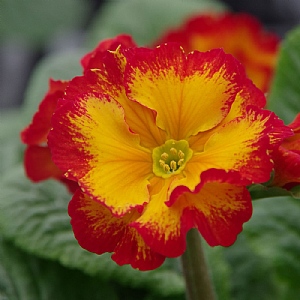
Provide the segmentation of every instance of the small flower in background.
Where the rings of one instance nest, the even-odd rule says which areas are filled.
[[[288,189],[292,188],[300,183],[300,114],[298,114],[292,123],[288,125],[293,131],[294,135],[285,139],[276,152],[275,150],[274,161],[274,178],[272,182],[272,186],[280,186]]]
[[[166,257],[177,257],[185,251],[185,236],[188,230],[194,227],[198,229],[209,245],[229,246],[236,240],[237,234],[241,232],[243,223],[250,219],[252,212],[251,198],[246,186],[252,183],[260,183],[268,180],[273,166],[271,153],[278,148],[281,141],[291,135],[291,131],[272,112],[262,109],[265,105],[265,96],[245,75],[244,69],[234,57],[226,54],[220,49],[203,52],[185,53],[179,45],[171,43],[162,45],[154,49],[121,46],[112,51],[102,51],[101,47],[89,54],[89,61],[82,64],[93,66],[85,69],[83,75],[70,81],[52,118],[52,129],[47,139],[53,160],[66,177],[77,182],[80,187],[73,196],[69,206],[69,212],[75,236],[82,247],[96,253],[113,252],[112,258],[120,265],[129,264],[140,270],[154,269],[161,265]]]
[[[275,34],[265,31],[260,23],[252,16],[242,13],[238,14],[226,13],[224,14],[205,14],[192,17],[185,22],[181,27],[167,31],[158,41],[156,44],[160,44],[166,42],[178,42],[188,53],[194,50],[205,51],[216,48],[223,48],[225,52],[233,55],[244,65],[248,77],[253,80],[256,86],[264,92],[268,91],[272,77],[276,62],[277,52],[279,44],[279,39]]]

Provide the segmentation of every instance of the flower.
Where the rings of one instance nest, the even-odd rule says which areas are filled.
[[[152,49],[134,47],[128,48],[121,46],[114,51],[108,51],[97,54],[98,68],[86,69],[83,75],[71,80],[52,118],[52,129],[47,137],[54,163],[65,172],[66,177],[77,182],[80,187],[74,195],[69,205],[69,212],[75,236],[82,247],[98,254],[113,252],[112,258],[120,265],[129,264],[140,270],[154,269],[161,265],[166,257],[177,257],[185,251],[185,234],[193,227],[197,228],[209,245],[229,246],[234,242],[244,222],[248,221],[252,213],[251,198],[246,188],[248,184],[268,181],[273,166],[271,153],[291,132],[275,114],[264,109],[265,98],[262,92],[246,77],[244,69],[237,60],[220,49],[203,52],[185,53],[179,45],[171,43]]]
[[[166,42],[179,42],[185,50],[189,52],[194,50],[205,51],[215,48],[223,48],[225,52],[233,55],[243,64],[246,69],[247,74],[254,82],[257,86],[265,92],[268,90],[275,66],[279,43],[279,39],[275,34],[265,31],[259,21],[252,16],[244,13],[235,14],[231,13],[225,13],[221,14],[207,14],[197,15],[188,19],[182,26],[176,29],[170,30],[161,37],[156,44],[160,44]]]
[[[292,123],[288,125],[293,131],[294,135],[285,139],[275,153],[274,158],[274,178],[272,182],[272,186],[278,186],[290,189],[295,186],[300,184],[300,114],[298,114]]]

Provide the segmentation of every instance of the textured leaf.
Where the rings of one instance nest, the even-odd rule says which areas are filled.
[[[16,165],[22,161],[23,157],[23,151],[24,147],[21,143],[19,136],[20,131],[22,126],[22,120],[21,113],[19,109],[15,110],[2,110],[0,116],[1,120],[0,133],[0,176],[5,173],[5,171]]]
[[[106,282],[102,282],[95,278],[85,275],[79,271],[66,268],[57,263],[38,258],[21,251],[10,243],[0,238],[0,300],[47,300],[51,299],[60,300],[85,300],[96,299],[94,300],[107,299],[115,300],[122,299],[120,294],[118,295],[113,284]]]
[[[94,275],[104,280],[114,280],[129,287],[146,288],[155,294],[164,296],[173,295],[183,296],[184,286],[183,280],[177,269],[177,259],[170,260],[160,268],[156,270],[147,272],[141,272],[133,269],[129,266],[118,267],[110,258],[110,254],[106,254],[99,256],[84,250],[79,246],[73,235],[67,210],[68,201],[71,197],[63,186],[58,183],[53,181],[49,181],[38,184],[33,184],[24,177],[22,166],[20,166],[8,173],[2,181],[0,186],[1,190],[0,199],[0,229],[4,236],[12,240],[20,247],[27,251],[35,254],[41,257],[60,261],[63,265],[79,269],[90,275]]]
[[[122,1],[107,1],[94,19],[89,31],[88,45],[93,48],[102,39],[109,38],[121,33],[126,33],[132,35],[136,42],[140,45],[150,44],[161,35],[163,31],[171,26],[179,25],[182,21],[190,15],[205,11],[223,11],[226,7],[220,2],[213,0],[162,0],[132,0]]]
[[[26,41],[28,44],[39,45],[49,39],[55,34],[61,33],[65,31],[77,29],[81,28],[88,16],[90,9],[89,1],[79,0],[54,0],[48,1],[32,0],[28,1],[18,0],[1,0],[0,18],[1,22],[0,31],[0,39],[7,38],[13,38],[18,39],[21,41]]]
[[[282,300],[297,299],[296,295],[300,295],[300,288],[299,284],[300,274],[300,201],[291,197],[277,197],[273,198],[262,199],[254,202],[254,212],[252,217],[249,222],[245,224],[243,233],[239,237],[235,244],[225,250],[225,255],[232,268],[232,293],[233,299],[246,300],[258,299],[263,300]]]
[[[287,123],[290,123],[298,112],[300,112],[300,86],[299,82],[300,74],[300,25],[297,28],[290,32],[282,43],[275,75],[268,99],[268,108],[273,111]]]

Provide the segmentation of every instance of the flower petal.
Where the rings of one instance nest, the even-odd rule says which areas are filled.
[[[124,112],[118,103],[108,97],[86,89],[72,101],[68,100],[57,110],[52,119],[53,123],[53,128],[48,137],[49,146],[51,150],[53,160],[58,167],[67,173],[70,179],[76,180],[85,192],[91,197],[103,203],[112,210],[113,214],[122,215],[134,207],[141,207],[149,201],[148,184],[148,179],[152,173],[152,161],[150,151],[140,146],[139,137],[131,132],[124,120]]]
[[[86,69],[84,77],[78,77],[73,80],[68,89],[66,97],[71,99],[75,97],[83,91],[87,93],[92,93],[95,91],[109,95],[119,103],[123,107],[125,114],[125,119],[131,131],[139,134],[141,145],[152,148],[159,146],[164,142],[166,136],[164,132],[157,127],[155,123],[155,113],[148,108],[134,101],[129,100],[126,95],[123,78],[124,64],[126,64],[126,60],[122,53],[122,48],[117,51],[111,52],[99,53],[95,58],[98,62],[98,69],[91,71]]]
[[[21,133],[21,140],[26,144],[32,145],[36,145],[47,142],[47,136],[51,128],[51,117],[54,112],[57,105],[58,99],[62,97],[65,89],[69,81],[55,81],[50,79],[49,84],[49,89],[47,93],[41,103],[40,103],[38,112],[36,112],[30,125],[27,126]]]
[[[29,145],[26,149],[24,155],[24,166],[26,173],[27,177],[31,180],[35,182],[39,182],[48,179],[52,178],[58,180],[66,186],[71,194],[72,194],[77,190],[78,186],[77,182],[70,180],[66,178],[61,170],[56,166],[52,160],[50,150],[47,146]]]
[[[274,152],[273,158],[274,160],[274,165],[275,175],[273,180],[271,184],[277,186],[281,186],[287,189],[290,189],[296,185],[300,184],[300,114],[298,114],[292,123],[287,126],[293,130],[294,135],[289,137],[284,140],[278,150]]]
[[[257,109],[253,107],[248,109],[248,114],[243,117],[235,119],[224,125],[208,139],[204,147],[203,152],[194,155],[186,167],[186,172],[196,172],[199,174],[204,171],[212,168],[221,169],[228,171],[233,170],[238,171],[243,179],[247,179],[249,183],[256,182],[255,183],[269,181],[270,173],[273,167],[272,157],[270,153],[283,139],[291,134],[290,130],[271,112]]]
[[[205,132],[201,132],[196,135],[192,136],[189,140],[190,147],[196,152],[203,151],[205,144],[211,135],[220,130],[219,126],[223,125],[227,123],[236,118],[244,116],[248,111],[250,106],[254,106],[258,108],[264,108],[266,104],[266,99],[264,95],[261,90],[260,90],[253,84],[251,80],[245,79],[241,90],[236,96],[234,101],[231,106],[229,113],[227,115],[219,125],[210,130]]]
[[[174,197],[178,197],[174,205],[182,203],[190,203],[190,209],[185,211],[182,221],[183,225],[186,222],[185,226],[189,228],[193,225],[197,227],[203,237],[210,246],[229,246],[234,243],[238,235],[242,230],[243,223],[248,221],[252,214],[252,204],[250,195],[246,187],[234,184],[240,181],[238,172],[233,172],[227,173],[222,170],[214,170],[212,169],[202,174],[200,183],[193,192],[184,187],[178,187],[174,192]]]
[[[53,162],[51,158],[51,154],[49,148],[45,146],[38,146],[32,145],[34,146],[28,146],[25,151],[24,158],[24,164],[27,176],[33,181],[36,182],[51,178],[59,179],[63,177],[63,173]]]
[[[292,129],[294,134],[293,136],[289,137],[283,141],[282,146],[287,149],[295,151],[300,152],[300,113],[297,115],[292,123],[287,126]]]
[[[219,124],[226,116],[235,97],[239,91],[241,85],[240,81],[245,79],[244,73],[240,77],[241,65],[231,56],[225,54],[220,48],[204,53],[196,52],[186,55],[178,44],[165,44],[153,50],[140,48],[133,49],[135,54],[128,57],[125,72],[125,84],[127,84],[127,94],[129,98],[157,112],[157,126],[166,131],[169,137],[178,140],[184,139],[199,132],[208,130]]]
[[[275,174],[272,183],[273,186],[280,186],[289,189],[298,184],[300,184],[300,150],[298,153],[284,148],[285,147],[279,147],[279,149],[274,156],[274,164]]]
[[[141,216],[135,221],[130,224],[133,228],[136,228],[147,244],[155,251],[168,257],[176,257],[182,254],[185,249],[185,237],[182,231],[180,221],[183,209],[182,207],[169,207],[164,203],[168,197],[168,192],[170,179],[165,181],[163,188],[159,192],[159,193],[152,196],[150,201]]]
[[[223,13],[221,14],[201,14],[190,18],[179,28],[167,31],[164,36],[159,39],[159,44],[170,42],[177,42],[183,47],[185,51],[189,52],[194,50],[205,51],[216,48],[222,48],[227,53],[234,55],[245,67],[248,75],[260,89],[267,92],[276,62],[277,52],[279,44],[279,37],[270,32],[266,32],[260,23],[253,16],[242,13],[237,14],[229,13]]]
[[[172,193],[172,205],[167,206],[164,201],[168,192],[168,185],[158,194],[153,196],[142,215],[130,225],[136,228],[148,245],[155,251],[169,257],[176,257],[182,254],[185,250],[186,246],[185,237],[188,230],[195,227],[199,230],[202,235],[211,246],[221,245],[224,246],[229,246],[236,240],[237,234],[241,232],[243,223],[250,219],[252,212],[252,208],[250,195],[245,187],[233,184],[235,181],[239,181],[238,174],[233,172],[227,173],[221,170],[209,170],[201,175],[201,182],[192,193],[186,186],[178,186]]]
[[[126,48],[135,47],[136,45],[131,36],[125,34],[121,34],[113,38],[106,39],[101,41],[95,49],[85,55],[81,60],[81,64],[85,70],[88,69],[97,69],[102,67],[102,53],[103,53],[107,50],[115,50],[121,45]]]
[[[100,254],[107,252],[114,252],[112,257],[119,265],[130,264],[135,268],[142,270],[150,270],[159,267],[164,261],[166,257],[154,252],[146,245],[141,237],[134,228],[128,226],[128,223],[135,219],[139,214],[133,211],[120,218],[114,217],[108,209],[98,202],[93,200],[83,193],[78,190],[73,197],[69,205],[69,215],[72,217],[71,222],[75,236],[81,246],[88,251]]]

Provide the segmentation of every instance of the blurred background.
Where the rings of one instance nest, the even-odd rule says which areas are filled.
[[[106,6],[112,2],[116,4],[127,1],[65,0],[55,0],[51,1],[43,0],[0,0],[0,68],[1,72],[0,83],[0,109],[12,108],[20,105],[24,98],[24,92],[33,69],[42,58],[57,52],[73,50],[85,46],[91,49],[96,38],[91,42],[87,42],[90,30],[92,31]],[[230,10],[238,12],[247,12],[257,17],[264,25],[268,29],[277,33],[280,37],[284,37],[286,33],[300,22],[300,0],[250,0],[224,0],[220,2],[226,5]],[[136,5],[137,13],[140,7]]]

